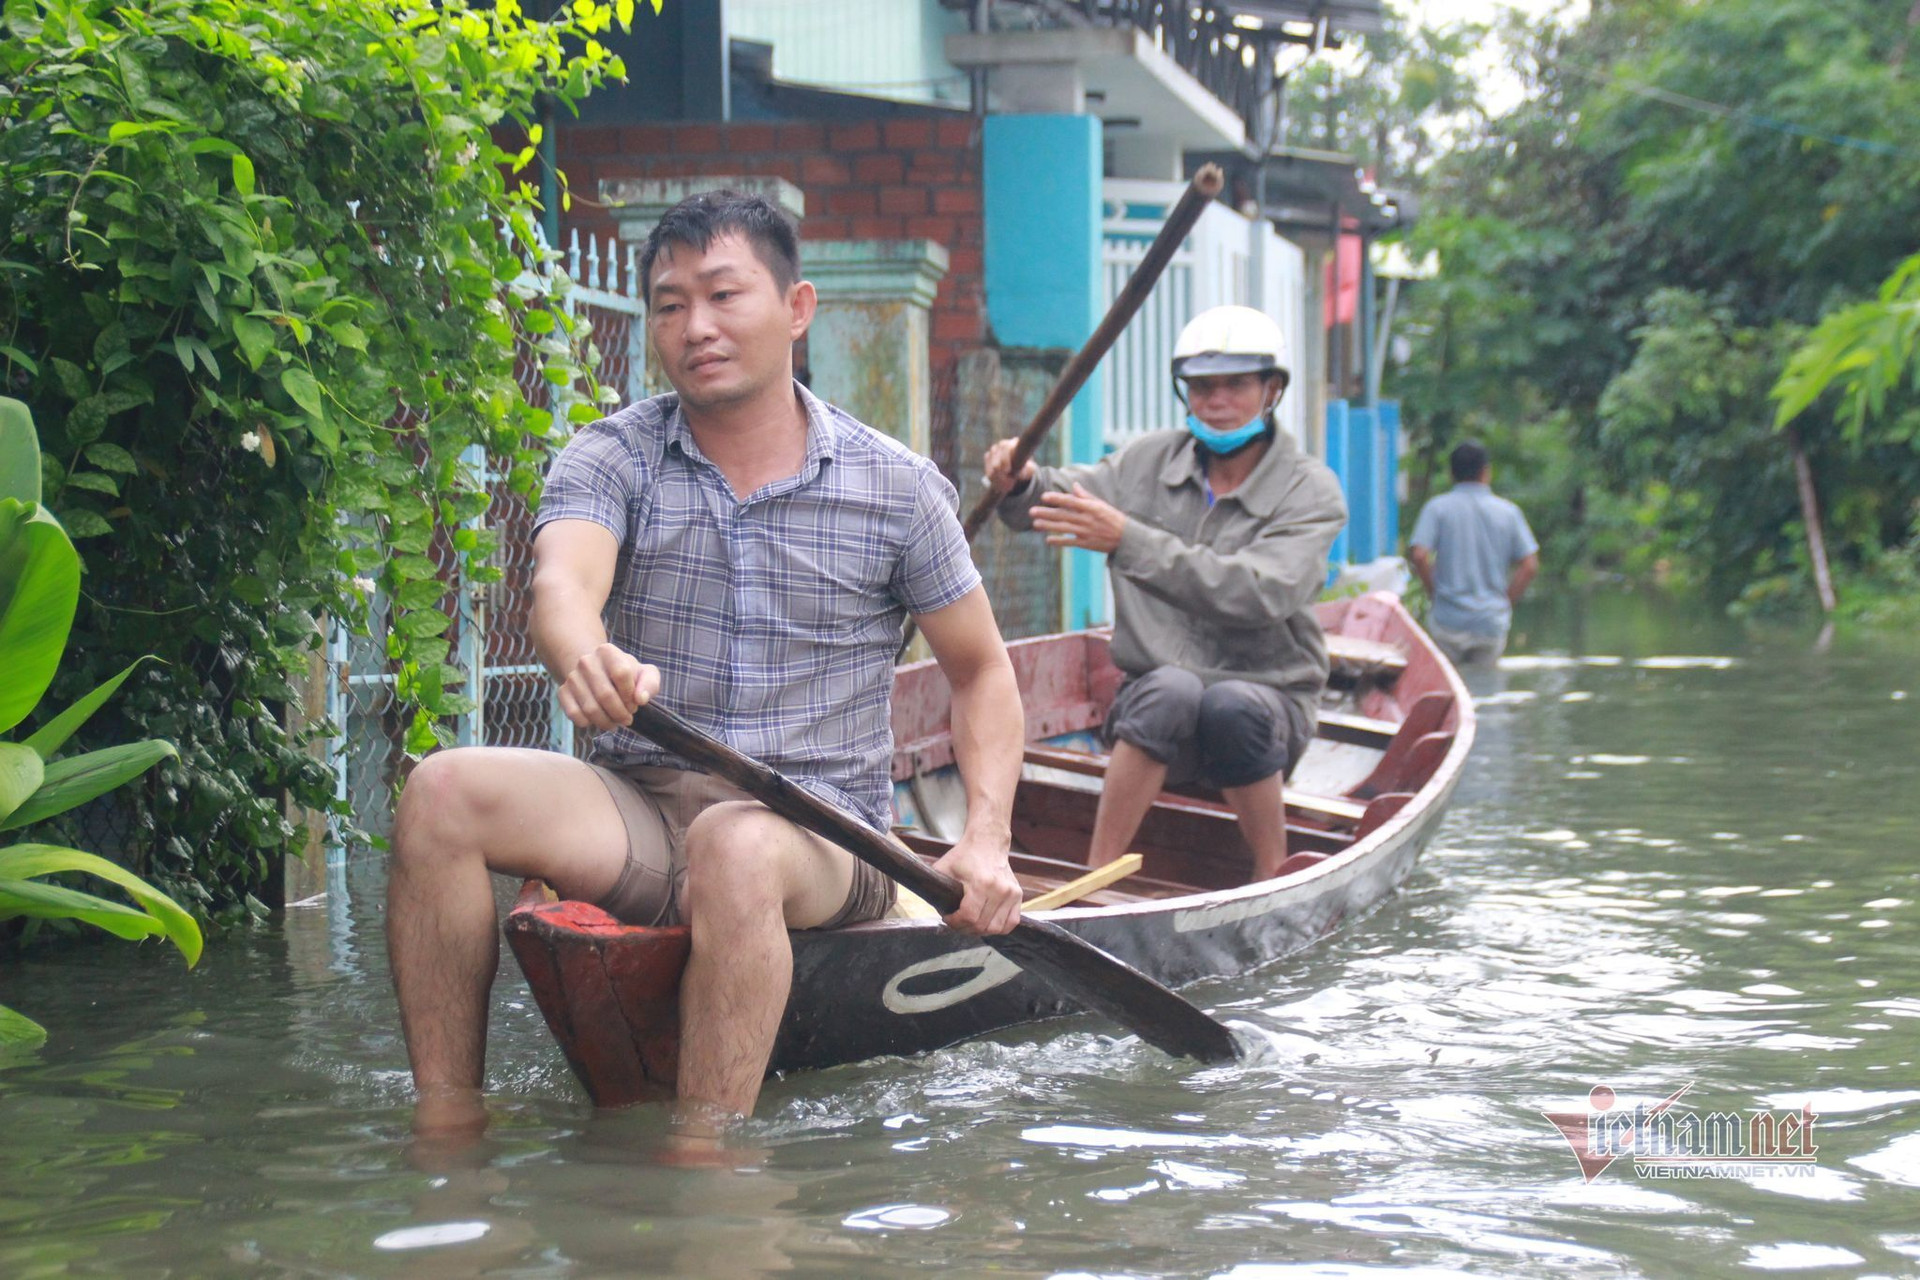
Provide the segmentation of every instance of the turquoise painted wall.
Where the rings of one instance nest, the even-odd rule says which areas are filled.
[[[1096,328],[1103,313],[1100,266],[1101,236],[1102,133],[1098,118],[1075,115],[995,115],[986,119],[983,140],[986,304],[992,332],[1003,346],[1079,348]],[[1076,628],[1104,621],[1104,556],[1075,551],[1064,556],[1066,627]],[[1098,378],[1093,378],[1074,399],[1064,455],[1073,462],[1095,461],[1101,455],[1104,415]]]

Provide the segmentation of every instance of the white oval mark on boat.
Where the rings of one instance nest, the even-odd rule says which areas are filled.
[[[894,976],[883,991],[883,1004],[891,1012],[902,1015],[933,1012],[950,1007],[1004,983],[1022,972],[1019,966],[988,945],[950,953],[910,965]],[[974,977],[950,987],[922,994],[910,994],[902,990],[903,985],[917,978],[938,973],[970,970],[978,969]]]
[[[911,1204],[899,1204],[876,1207],[853,1214],[843,1220],[843,1226],[859,1230],[925,1230],[940,1226],[951,1220],[952,1215],[949,1211],[936,1207]]]
[[[386,1250],[407,1250],[464,1243],[479,1239],[490,1231],[490,1224],[483,1221],[468,1221],[435,1224],[401,1229],[386,1233],[376,1238],[373,1243],[375,1248]]]

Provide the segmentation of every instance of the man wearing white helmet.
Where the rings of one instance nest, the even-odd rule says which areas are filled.
[[[1224,305],[1195,316],[1179,336],[1172,362],[1176,391],[1190,410],[1185,429],[1147,433],[1092,465],[1010,468],[1015,441],[999,441],[986,454],[986,480],[1005,495],[998,512],[1012,528],[1041,530],[1050,543],[1107,554],[1116,614],[1111,656],[1127,677],[1110,710],[1104,733],[1112,752],[1088,860],[1097,867],[1123,854],[1162,787],[1201,780],[1222,790],[1254,855],[1253,878],[1271,877],[1287,855],[1281,782],[1310,741],[1328,672],[1326,641],[1311,609],[1327,576],[1327,553],[1347,517],[1337,479],[1275,426],[1274,411],[1290,380],[1284,336],[1271,318],[1251,308]]]

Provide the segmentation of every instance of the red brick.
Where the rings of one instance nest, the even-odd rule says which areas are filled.
[[[577,127],[561,127],[556,143],[561,152],[588,155],[613,153],[620,149],[622,130],[616,126],[581,126]]]
[[[770,124],[732,124],[726,128],[723,145],[733,153],[761,152],[772,151],[778,146],[775,127]]]
[[[927,238],[948,246],[952,245],[956,237],[957,225],[955,218],[947,216],[923,216],[906,219],[905,234],[910,238]]]
[[[870,152],[856,158],[853,165],[853,177],[855,181],[878,184],[899,184],[904,179],[904,163],[899,155],[882,152]]]
[[[950,260],[948,278],[977,276],[983,271],[983,256],[979,248],[950,248]]]
[[[927,212],[927,191],[911,187],[890,187],[880,191],[878,198],[879,212],[888,214],[917,215]]]
[[[777,145],[781,148],[793,151],[818,151],[826,146],[827,130],[824,125],[812,123],[781,124],[777,130]]]
[[[881,213],[879,198],[872,189],[854,188],[833,191],[828,194],[825,203],[825,210],[832,214],[853,215]]]
[[[887,121],[882,125],[881,132],[884,144],[889,147],[902,149],[929,145],[933,141],[935,130],[933,121],[924,119],[897,119]]]
[[[969,116],[943,119],[938,122],[935,134],[936,142],[943,147],[970,148],[976,145],[975,128],[975,121]]]
[[[969,188],[948,188],[934,191],[933,196],[933,210],[937,213],[979,213],[981,206],[979,193]]]
[[[937,311],[932,315],[930,337],[934,342],[953,343],[978,342],[982,336],[977,318],[969,316]]]
[[[674,152],[684,155],[715,152],[724,149],[723,127],[713,124],[679,124],[667,128],[666,146]]]
[[[839,186],[851,181],[851,169],[844,160],[830,155],[807,155],[802,158],[801,169],[802,180],[808,185]]]
[[[841,216],[809,216],[802,221],[803,238],[821,240],[841,240],[854,238],[849,218]]]
[[[868,150],[880,146],[880,130],[875,122],[859,122],[832,126],[828,129],[828,145],[833,151],[842,152]]]
[[[942,180],[952,180],[969,174],[968,157],[963,154],[949,150],[923,149],[912,153],[911,164],[914,170],[930,175],[936,175]]]
[[[904,235],[902,220],[896,217],[876,216],[851,218],[850,237],[856,239],[900,239]]]

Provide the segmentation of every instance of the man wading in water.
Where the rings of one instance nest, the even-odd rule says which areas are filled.
[[[630,924],[690,923],[693,948],[682,983],[678,1128],[685,1139],[704,1143],[755,1102],[792,981],[788,929],[834,927],[887,913],[894,885],[866,864],[673,756],[626,727],[650,698],[884,832],[891,822],[889,707],[894,653],[911,614],[953,687],[952,733],[969,800],[965,833],[938,865],[966,888],[953,927],[1002,934],[1018,922],[1021,888],[1008,866],[1011,804],[1023,754],[1023,715],[1013,670],[955,514],[956,494],[928,460],[811,395],[794,380],[792,349],[816,311],[814,286],[801,280],[794,225],[765,199],[720,191],[692,197],[665,214],[640,259],[650,334],[674,393],[639,402],[580,431],[552,466],[536,521],[533,638],[571,721],[596,735],[591,764],[550,752],[474,747],[433,754],[410,776],[397,813],[388,902],[389,951],[425,1134],[478,1131],[489,988],[498,962],[498,931],[489,872],[543,879],[564,897],[596,903]]]

